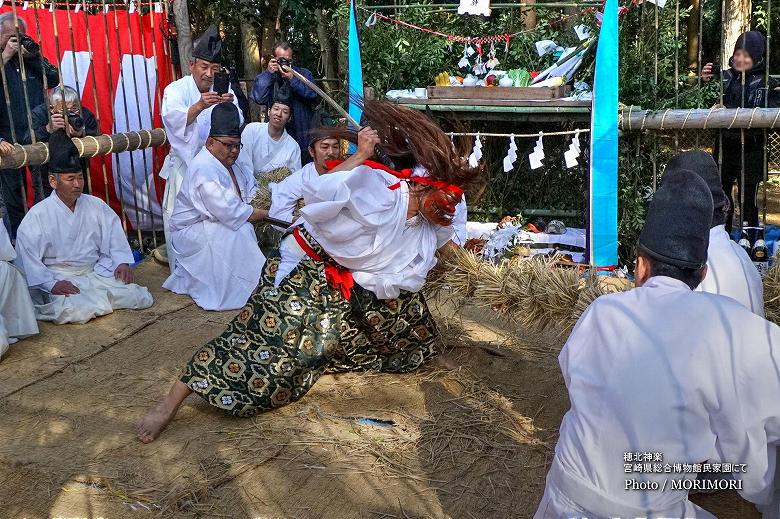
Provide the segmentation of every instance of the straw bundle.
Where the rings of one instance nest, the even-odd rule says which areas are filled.
[[[765,310],[765,315],[766,319],[776,324],[780,324],[780,264],[775,257],[775,262],[773,266],[766,271],[763,278],[763,286]]]
[[[445,260],[436,273],[433,281],[425,285],[428,294],[462,298],[473,298],[473,302],[493,308],[528,330],[539,331],[553,324],[563,334],[568,333],[591,302],[601,295],[630,288],[630,284],[622,279],[599,276],[592,272],[586,272],[582,277],[576,268],[559,266],[557,257],[534,256],[530,259],[516,258],[498,265],[481,260],[471,252],[460,250]]]
[[[269,172],[256,175],[258,187],[257,193],[251,203],[252,207],[263,209],[269,209],[271,205],[271,196],[269,184],[274,183],[279,183],[292,174],[288,167],[280,167]]]

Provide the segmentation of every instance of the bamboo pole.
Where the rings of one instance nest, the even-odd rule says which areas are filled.
[[[72,139],[78,150],[81,158],[90,158],[98,156],[137,150],[164,145],[167,141],[165,129],[157,128],[158,129],[134,131],[109,135],[89,136]],[[47,163],[49,159],[48,147],[46,143],[39,142],[31,145],[15,145],[15,150],[12,154],[0,157],[0,169],[17,169],[27,166],[41,165]]]
[[[735,129],[780,128],[780,108],[692,109],[673,109],[653,111],[627,107],[620,111],[619,128],[623,131],[702,129]]]

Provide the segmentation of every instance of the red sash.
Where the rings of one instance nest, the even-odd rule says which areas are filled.
[[[349,300],[351,296],[351,291],[354,285],[352,274],[349,270],[339,265],[328,262],[324,262],[325,266],[324,269],[326,277],[331,287],[335,289],[338,288],[345,300]],[[299,228],[295,227],[292,233],[297,243],[309,257],[316,261],[322,262],[322,258],[311,247],[304,237],[300,235]]]

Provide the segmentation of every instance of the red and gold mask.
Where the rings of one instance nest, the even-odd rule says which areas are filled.
[[[442,226],[451,226],[455,213],[456,206],[461,200],[463,196],[444,189],[438,188],[428,192],[422,197],[420,211],[425,218],[432,223]]]

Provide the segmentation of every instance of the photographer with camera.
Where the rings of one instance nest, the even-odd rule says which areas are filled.
[[[184,181],[189,165],[205,144],[211,127],[211,114],[214,108],[225,102],[234,103],[238,108],[238,100],[230,86],[230,76],[224,69],[223,43],[216,26],[212,25],[195,41],[189,69],[190,73],[165,87],[161,109],[162,121],[171,147],[159,174],[166,182],[163,198],[163,222],[166,246],[156,249],[154,255],[158,261],[169,263],[172,271],[174,267],[175,254],[171,246],[170,221],[179,191]]]
[[[287,42],[277,42],[273,50],[274,58],[270,59],[266,70],[256,77],[252,93],[252,99],[257,103],[266,106],[269,110],[276,99],[288,98],[292,115],[286,126],[287,131],[299,145],[301,152],[302,163],[306,165],[311,159],[308,150],[308,142],[310,125],[318,99],[317,94],[285,68],[291,68],[313,82],[312,73],[307,69],[293,65],[293,50]]]
[[[22,18],[15,19],[13,12],[0,13],[0,48],[8,92],[0,92],[0,154],[7,154],[13,151],[12,143],[25,144],[31,143],[31,132],[28,115],[32,109],[44,102],[44,79],[49,87],[59,84],[58,70],[40,54],[40,45],[27,35],[27,24]],[[6,207],[10,226],[10,236],[13,241],[16,235],[16,231],[24,215],[23,185],[24,181],[24,169],[0,170],[0,191]],[[0,83],[0,91],[5,87]],[[18,34],[17,29],[15,21],[18,21]]]
[[[31,113],[33,126],[37,140],[41,142],[48,142],[51,134],[58,130],[64,130],[69,137],[83,137],[87,135],[95,136],[100,134],[97,120],[91,111],[81,105],[77,90],[67,86],[57,86],[49,92],[48,103],[43,103],[34,108]],[[36,203],[51,194],[52,190],[48,182],[48,166],[44,164],[33,168],[33,182]],[[82,169],[85,179],[88,172],[86,160],[82,160]],[[83,193],[89,194],[87,181],[85,183]]]

